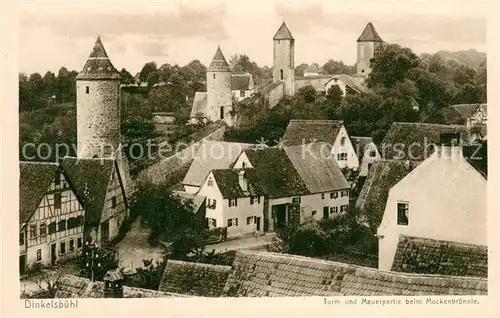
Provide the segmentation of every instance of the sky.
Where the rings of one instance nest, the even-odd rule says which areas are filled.
[[[486,3],[479,1],[361,1],[331,0],[322,2],[302,1],[273,2],[269,1],[221,1],[217,2],[167,1],[162,2],[150,0],[141,4],[125,1],[108,0],[104,3],[85,3],[64,1],[45,3],[25,3],[19,7],[19,71],[28,73],[52,71],[56,73],[61,66],[80,72],[93,47],[96,38],[99,34],[112,62],[117,69],[125,68],[133,74],[138,73],[146,62],[155,61],[159,66],[165,63],[184,65],[196,59],[208,66],[219,44],[227,60],[234,54],[246,54],[260,66],[272,64],[273,44],[272,38],[284,19],[295,39],[295,65],[317,63],[323,64],[330,59],[341,60],[348,64],[354,64],[356,57],[356,40],[368,22],[372,22],[383,40],[410,48],[417,53],[432,53],[442,50],[452,51],[473,49],[486,52]]]

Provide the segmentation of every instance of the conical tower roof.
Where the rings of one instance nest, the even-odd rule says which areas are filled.
[[[358,38],[357,42],[383,42],[382,38],[379,36],[372,23],[370,21],[366,26],[360,37]]]
[[[113,65],[110,60],[103,45],[99,36],[98,36],[94,46],[93,50],[90,55],[81,72],[77,75],[76,80],[106,79],[120,79],[119,73]]]
[[[276,40],[284,40],[289,39],[287,40],[292,40],[294,39],[285,22],[284,21],[276,33],[273,39]]]
[[[208,69],[208,71],[212,71],[229,72],[230,68],[219,46],[216,52]]]

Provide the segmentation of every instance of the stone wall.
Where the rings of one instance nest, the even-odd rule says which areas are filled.
[[[261,93],[269,104],[269,108],[272,108],[276,106],[283,98],[285,93],[284,90],[284,86],[285,86],[283,82],[277,82],[269,84],[269,85],[262,89]]]
[[[320,75],[322,76],[312,77],[296,77],[295,80],[295,91],[297,91],[303,87],[310,85],[314,87],[315,88],[317,92],[325,92],[325,86],[328,81],[334,75]]]

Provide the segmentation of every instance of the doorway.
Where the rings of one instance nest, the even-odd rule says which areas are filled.
[[[20,259],[19,267],[20,265],[20,275],[24,275],[24,274],[26,270],[26,255],[21,255],[19,261]]]
[[[260,231],[261,227],[261,217],[256,217],[256,231]]]
[[[327,206],[325,207],[323,207],[323,219],[328,219],[329,217],[329,207]]]
[[[106,222],[101,223],[101,241],[103,245],[109,241],[109,220],[105,221]]]
[[[274,226],[275,230],[279,230],[285,228],[287,222],[286,220],[287,204],[281,204],[279,205],[274,205],[272,208],[273,214]]]
[[[56,248],[56,243],[52,243],[54,244],[51,244],[51,264],[52,266],[55,265],[57,259]]]

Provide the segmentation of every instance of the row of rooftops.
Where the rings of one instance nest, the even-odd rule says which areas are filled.
[[[157,291],[123,286],[123,298],[189,297],[237,297],[324,296],[355,296],[448,295],[487,295],[487,251],[486,247],[447,242],[401,235],[392,271],[382,271],[377,269],[295,255],[245,250],[237,250],[231,266],[215,265],[174,260],[168,260]],[[67,275],[60,280],[55,298],[104,298],[104,282],[92,282],[84,278]],[[418,265],[424,264],[427,266],[415,266],[415,258],[419,260]]]

